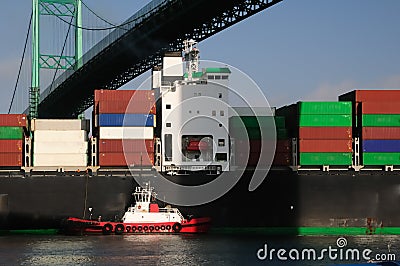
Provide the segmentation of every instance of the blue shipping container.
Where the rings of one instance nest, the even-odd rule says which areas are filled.
[[[364,152],[400,152],[400,140],[363,140],[362,144],[362,148]]]
[[[123,127],[121,126],[130,127],[153,127],[155,126],[155,122],[154,115],[144,114],[99,114],[98,117],[98,126],[103,127]]]

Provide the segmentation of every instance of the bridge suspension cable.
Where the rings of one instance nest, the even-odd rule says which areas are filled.
[[[27,46],[29,38],[30,29],[31,29],[33,13],[31,11],[30,19],[26,36],[23,52],[20,64],[16,82],[13,93],[9,108],[8,113],[9,114],[10,114],[14,100],[16,93],[20,77],[25,56]]]

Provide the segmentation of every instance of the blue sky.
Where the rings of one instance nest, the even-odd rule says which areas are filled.
[[[356,88],[400,88],[400,7],[400,0],[338,0],[334,1],[312,0],[285,0],[280,3],[200,43],[202,59],[219,61],[239,68],[255,80],[262,89],[271,105],[280,106],[300,100],[336,100],[338,95]],[[11,1],[0,10],[0,30],[3,37],[0,52],[0,113],[7,111],[16,78],[31,8],[31,1]],[[131,1],[121,0],[85,0],[84,2],[102,16],[115,23],[121,22],[150,1],[140,0]],[[133,82],[132,87],[137,86]]]

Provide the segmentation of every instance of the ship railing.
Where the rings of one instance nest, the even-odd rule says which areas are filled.
[[[174,213],[178,214],[178,216],[182,219],[180,220],[184,220],[184,217],[183,216],[177,208],[159,208],[159,212],[162,213]]]

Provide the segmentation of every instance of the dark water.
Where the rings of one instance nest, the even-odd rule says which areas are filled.
[[[294,249],[312,248],[318,250],[331,246],[337,248],[337,237],[295,237],[279,238],[264,236],[251,236],[218,234],[208,234],[206,235],[149,235],[99,236],[64,236],[60,235],[38,236],[26,235],[0,236],[0,265],[329,265],[347,263],[352,263],[354,260],[331,260],[327,256],[322,260],[296,260],[280,261],[276,256],[272,259],[258,260],[257,251],[267,243],[268,249],[278,249],[283,248],[287,250]],[[362,250],[368,248],[372,250],[371,256],[378,253],[393,254],[400,260],[400,236],[366,236],[364,237],[346,237],[347,243],[346,248],[356,248]],[[366,263],[362,258],[358,263]]]

